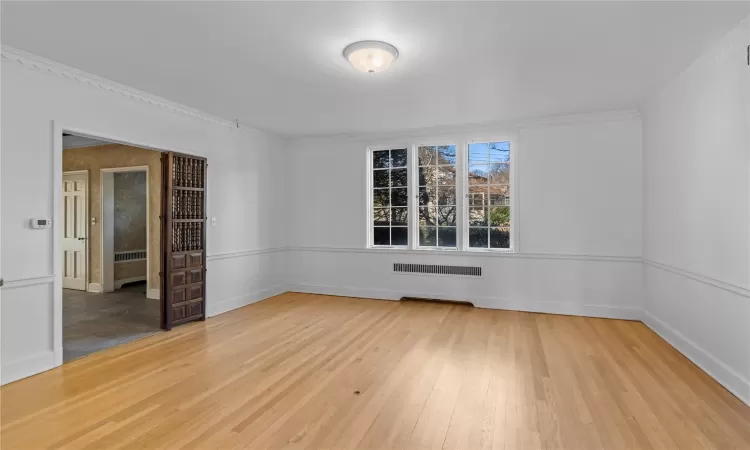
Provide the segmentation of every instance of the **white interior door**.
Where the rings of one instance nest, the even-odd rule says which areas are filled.
[[[87,241],[88,237],[87,216],[88,172],[82,173],[63,173],[63,284],[63,288],[68,289],[87,290]]]

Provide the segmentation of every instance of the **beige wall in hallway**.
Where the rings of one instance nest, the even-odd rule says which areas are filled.
[[[109,144],[105,145],[68,149],[63,152],[63,171],[89,170],[89,283],[101,283],[101,247],[102,243],[101,232],[102,209],[101,200],[101,169],[140,166],[149,166],[149,180],[148,178],[150,216],[148,222],[150,239],[149,268],[149,289],[159,289],[160,285],[159,271],[160,265],[160,222],[159,217],[161,209],[161,167],[160,152],[118,144]],[[91,217],[96,218],[96,224],[91,226]]]

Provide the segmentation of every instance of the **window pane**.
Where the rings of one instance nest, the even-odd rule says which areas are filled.
[[[380,150],[378,151],[373,151],[373,168],[388,168],[390,160],[389,155],[389,150]]]
[[[436,207],[432,206],[428,207],[419,207],[419,222],[420,226],[434,226],[437,224],[436,211]]]
[[[392,167],[406,167],[407,163],[407,149],[396,149],[391,151],[391,161]]]
[[[382,188],[389,187],[389,169],[383,169],[379,170],[373,170],[373,187]]]
[[[510,237],[509,228],[490,228],[490,248],[510,248]]]
[[[408,227],[392,227],[391,232],[392,240],[391,245],[396,246],[404,246],[408,245]]]
[[[430,204],[434,205],[436,201],[436,195],[437,189],[433,187],[419,187],[419,205],[426,205]]]
[[[390,245],[390,227],[374,227],[373,236],[373,245]]]
[[[456,227],[439,227],[438,230],[438,245],[442,247],[456,247]]]
[[[489,165],[469,165],[469,184],[471,185],[488,184],[488,175]]]
[[[496,186],[489,186],[490,198],[490,204],[495,205],[506,206],[510,205],[510,191],[509,186],[505,185],[500,185]]]
[[[500,207],[496,207],[490,208],[489,223],[490,226],[501,227],[510,227],[510,208],[506,206],[502,206]]]
[[[390,202],[389,198],[390,194],[390,189],[373,189],[373,206],[378,207],[386,207],[390,206]]]
[[[444,185],[456,185],[456,180],[455,167],[451,166],[439,166],[438,169],[438,178],[439,184]]]
[[[407,188],[392,188],[391,191],[391,206],[407,206]]]
[[[419,240],[419,246],[435,246],[437,242],[436,238],[437,236],[437,227],[420,227],[419,234],[420,235]]]
[[[455,145],[451,145],[447,146],[438,146],[438,164],[447,164],[454,165],[456,162],[456,149]]]
[[[491,164],[490,167],[490,184],[509,184],[509,164]]]
[[[455,205],[450,207],[444,207],[438,208],[438,225],[443,226],[456,226],[456,209]]]
[[[487,226],[487,219],[486,217],[487,213],[487,209],[484,207],[469,207],[469,226]]]
[[[435,165],[437,161],[436,151],[436,147],[432,146],[419,146],[418,149],[418,158],[420,166],[424,166]]]
[[[448,205],[446,206],[456,205],[456,188],[451,186],[452,187],[446,187],[440,186],[437,190],[437,203],[440,205]]]
[[[403,186],[407,186],[407,171],[406,167],[401,169],[391,169],[391,185],[395,187]]]
[[[468,160],[469,164],[484,164],[488,163],[489,147],[487,143],[475,143],[473,144],[469,144],[468,149]]]
[[[494,163],[505,162],[510,162],[510,142],[496,142],[490,144],[489,148],[490,162]]]
[[[390,210],[386,208],[373,208],[373,225],[378,226],[390,226]]]
[[[418,181],[420,186],[432,185],[436,185],[436,173],[437,167],[419,167],[419,179]]]
[[[469,228],[469,246],[473,248],[488,248],[488,228]]]
[[[488,205],[489,195],[489,188],[486,186],[469,186],[469,206],[484,206]]]
[[[391,226],[408,226],[408,208],[391,208]]]

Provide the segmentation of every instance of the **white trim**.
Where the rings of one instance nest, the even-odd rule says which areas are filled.
[[[88,292],[95,293],[101,293],[103,292],[102,287],[100,283],[89,283]]]
[[[697,366],[747,405],[750,406],[750,382],[730,367],[725,364],[712,354],[666,323],[648,311],[644,311],[643,323]]]
[[[158,300],[162,299],[160,297],[160,289],[148,289],[147,292],[146,297],[149,299]]]
[[[135,282],[144,281],[148,280],[146,276],[136,276],[138,277],[133,277],[117,280],[114,281],[114,288],[116,289],[120,289],[125,284]],[[147,287],[147,291],[148,293],[148,289]]]
[[[114,242],[109,242],[109,238],[114,238],[114,222],[108,228],[111,233],[105,233],[105,217],[109,217],[104,213],[105,197],[108,193],[105,187],[105,177],[113,177],[115,173],[141,172],[145,172],[146,176],[146,270],[147,289],[152,289],[150,277],[151,241],[151,215],[150,168],[147,164],[146,165],[132,166],[100,169],[101,191],[101,196],[102,216],[100,222],[100,228],[101,244],[100,248],[102,265],[101,266],[101,280],[105,291],[108,291],[109,283],[112,282],[112,289],[118,289],[117,283],[114,279],[114,256],[116,252],[105,252],[105,248],[114,248]]]
[[[578,254],[559,254],[527,253],[491,251],[484,252],[453,250],[443,250],[439,251],[431,250],[419,250],[380,248],[359,248],[337,247],[311,246],[299,246],[297,247],[288,247],[288,251],[331,252],[356,253],[369,254],[383,254],[405,256],[427,256],[432,257],[441,256],[464,257],[514,258],[525,259],[570,260],[580,260],[614,262],[637,263],[641,264],[642,260],[640,257],[628,256],[606,255]]]
[[[105,91],[120,95],[137,101],[159,107],[184,116],[229,128],[235,128],[236,122],[211,115],[186,106],[103,78],[14,48],[3,44],[1,54],[2,58],[19,64],[30,69],[36,70],[63,78]]]
[[[1,384],[7,384],[51,369],[57,366],[54,361],[55,357],[54,352],[49,351],[45,351],[39,353],[27,356],[15,361],[7,362],[3,360]]]
[[[642,317],[642,311],[638,309],[616,307],[605,305],[581,305],[572,303],[531,301],[524,302],[488,296],[453,298],[442,292],[426,293],[422,291],[412,292],[402,290],[363,288],[345,286],[294,284],[288,286],[288,291],[295,292],[385,300],[398,300],[403,297],[428,297],[441,298],[447,300],[459,300],[468,301],[480,308],[521,311],[530,312],[606,318],[640,321]]]
[[[318,139],[325,140],[332,139],[352,141],[371,141],[409,140],[427,136],[456,135],[464,135],[476,132],[490,132],[500,130],[520,130],[529,128],[568,125],[583,123],[598,123],[631,119],[639,119],[641,115],[638,109],[619,109],[589,113],[576,113],[503,121],[484,122],[454,126],[440,126],[380,132],[305,134],[286,136],[291,139]]]
[[[268,288],[257,290],[249,294],[231,298],[215,303],[211,303],[207,304],[207,316],[211,317],[240,308],[259,301],[287,292],[289,290],[283,285],[279,285]]]
[[[750,298],[750,290],[743,287],[739,286],[706,276],[652,260],[644,258],[642,258],[644,264],[653,267],[682,276],[735,294],[748,298]]]
[[[30,277],[14,279],[5,280],[2,289],[7,290],[24,287],[46,284],[54,283],[54,275],[45,275],[47,276]]]
[[[258,249],[239,251],[233,252],[220,253],[206,256],[207,261],[214,261],[233,258],[237,258],[249,256],[254,255],[271,253],[280,252],[287,250],[287,247],[278,247],[274,248]]]
[[[83,291],[88,291],[90,276],[90,217],[91,217],[89,209],[91,188],[90,184],[91,180],[90,174],[88,169],[83,170],[63,171],[62,181],[64,184],[65,176],[68,175],[86,175],[86,197],[84,203],[85,214],[84,215],[86,223],[85,224],[86,233],[85,246],[85,283]],[[61,220],[59,217],[52,220]]]

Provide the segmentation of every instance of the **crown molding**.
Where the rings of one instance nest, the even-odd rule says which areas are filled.
[[[116,94],[178,114],[202,121],[228,128],[232,128],[236,126],[235,122],[205,113],[201,111],[186,106],[112,81],[23,51],[3,44],[0,55],[3,60],[15,63],[27,68],[70,80],[94,88]]]
[[[361,132],[303,135],[293,135],[286,137],[291,140],[304,139],[338,139],[356,141],[369,141],[406,139],[430,136],[491,132],[517,132],[524,129],[537,127],[601,122],[634,119],[640,119],[640,112],[636,109],[622,109],[618,110],[608,110],[584,113],[576,113],[503,121],[486,122],[469,124],[446,126],[439,126],[411,129],[396,130],[380,132]]]

